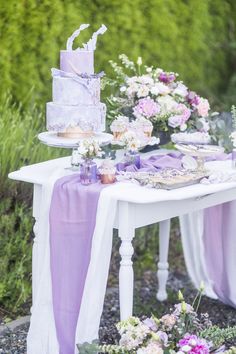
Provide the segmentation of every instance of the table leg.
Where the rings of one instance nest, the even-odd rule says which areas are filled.
[[[132,316],[133,306],[133,286],[134,278],[132,257],[134,250],[132,244],[132,240],[135,234],[135,230],[132,226],[131,217],[131,211],[128,203],[120,202],[119,205],[119,228],[118,232],[121,239],[121,245],[119,250],[121,258],[119,274],[119,288],[120,310],[120,317],[122,321]]]
[[[41,269],[40,269],[38,264],[39,262],[39,242],[38,238],[39,224],[39,218],[41,201],[41,197],[42,189],[40,185],[35,184],[34,186],[33,205],[33,216],[35,220],[35,223],[33,228],[34,234],[33,246],[32,255],[32,304],[34,305],[37,292],[38,288],[39,277]]]
[[[159,286],[157,294],[157,298],[159,301],[163,301],[167,299],[166,285],[168,277],[169,272],[168,269],[169,268],[168,259],[169,242],[170,236],[170,219],[166,220],[159,223],[159,256],[158,269],[157,273],[158,281]]]

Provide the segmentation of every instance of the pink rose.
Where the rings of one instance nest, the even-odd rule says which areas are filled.
[[[198,114],[202,117],[207,117],[208,115],[208,114],[210,107],[208,100],[203,98],[200,98],[200,102],[199,103],[196,107]]]

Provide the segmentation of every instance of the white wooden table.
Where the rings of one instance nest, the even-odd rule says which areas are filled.
[[[159,237],[160,251],[157,275],[159,283],[159,288],[157,294],[157,299],[161,301],[167,299],[166,285],[168,274],[168,251],[169,245],[170,223],[171,218],[209,207],[236,199],[236,183],[224,183],[215,185],[205,185],[191,186],[179,189],[175,191],[169,191],[149,189],[143,187],[127,185],[126,191],[122,194],[118,195],[118,205],[114,227],[118,229],[118,233],[121,240],[120,252],[121,258],[119,276],[120,314],[122,320],[127,318],[132,315],[133,301],[133,277],[132,257],[134,250],[132,244],[132,240],[135,235],[135,229],[141,227],[159,222],[160,226]],[[35,235],[33,249],[33,268],[32,272],[33,286],[33,304],[36,291],[38,275],[40,271],[38,264],[37,244],[38,240],[37,226],[40,213],[41,203],[41,198],[42,186],[48,179],[56,167],[65,167],[70,165],[70,157],[65,157],[25,167],[15,172],[9,173],[9,178],[14,180],[27,182],[34,185],[33,204],[33,216],[35,219],[34,231]],[[130,195],[127,191],[129,186],[133,192]]]

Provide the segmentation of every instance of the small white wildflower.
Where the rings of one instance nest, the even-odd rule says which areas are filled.
[[[138,57],[137,61],[137,65],[141,66],[142,64],[142,57]]]

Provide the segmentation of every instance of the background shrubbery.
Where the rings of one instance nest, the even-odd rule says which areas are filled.
[[[235,103],[236,85],[236,2],[232,0],[77,0],[7,0],[0,0],[0,177],[0,306],[6,306],[12,311],[20,307],[30,294],[30,261],[32,224],[30,207],[31,188],[7,180],[7,173],[27,164],[65,155],[66,152],[39,145],[36,134],[45,129],[45,103],[51,99],[51,79],[50,68],[59,64],[59,50],[65,48],[66,38],[82,23],[92,23],[91,29],[82,33],[77,45],[88,39],[90,34],[104,22],[109,29],[103,37],[99,38],[96,54],[96,71],[104,70],[109,75],[112,71],[107,63],[109,59],[117,60],[118,54],[125,53],[133,60],[141,55],[148,65],[160,66],[167,70],[178,71],[186,84],[203,95],[208,96],[214,108],[229,110],[231,104]],[[152,255],[147,253],[141,242],[139,250],[145,260],[151,263]]]

